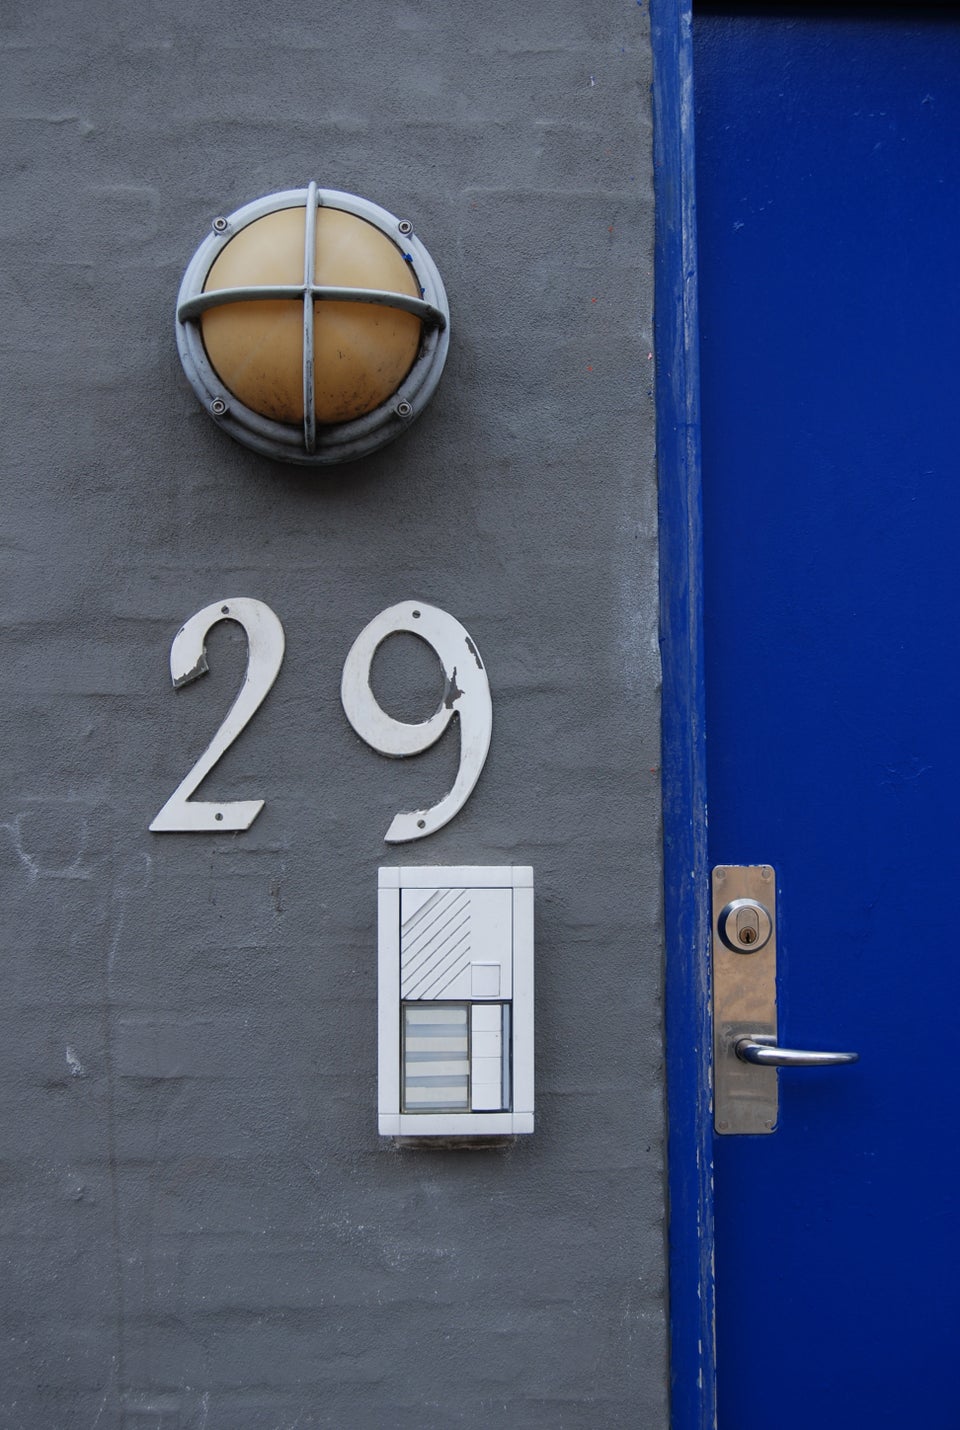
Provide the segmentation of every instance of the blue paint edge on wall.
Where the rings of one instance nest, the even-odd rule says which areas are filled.
[[[691,0],[651,0],[656,218],[655,326],[657,363],[656,396],[660,539],[661,652],[663,667],[663,761],[666,993],[672,1430],[711,1430],[716,1425],[710,989],[709,948],[710,930],[706,792],[703,645],[702,552],[692,30]]]

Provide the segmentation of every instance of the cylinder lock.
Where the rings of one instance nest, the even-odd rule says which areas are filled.
[[[739,898],[731,901],[723,907],[718,918],[718,934],[725,946],[735,952],[747,954],[758,951],[769,941],[773,926],[770,914],[766,907],[758,901],[747,898]]]

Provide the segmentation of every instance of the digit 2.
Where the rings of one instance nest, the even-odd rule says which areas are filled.
[[[282,663],[285,646],[284,630],[276,614],[263,602],[246,596],[214,602],[194,614],[178,632],[171,646],[170,665],[172,681],[178,689],[208,672],[205,641],[209,630],[221,620],[235,620],[245,629],[248,643],[248,658],[244,680],[238,695],[207,748],[169,798],[148,827],[154,832],[225,832],[247,830],[264,806],[264,799],[218,802],[193,800],[189,798],[248,723],[272,687]]]

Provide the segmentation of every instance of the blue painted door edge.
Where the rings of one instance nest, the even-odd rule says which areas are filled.
[[[663,786],[670,1279],[671,1423],[673,1430],[712,1430],[716,1423],[713,1252],[712,1122],[710,1077],[709,892],[707,844],[703,653],[702,551],[691,0],[651,0],[656,218],[655,306],[657,443],[659,482],[661,641],[663,673]]]

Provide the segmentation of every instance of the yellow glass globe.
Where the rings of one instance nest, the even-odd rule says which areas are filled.
[[[314,302],[314,392],[317,423],[344,423],[366,415],[384,403],[404,380],[418,355],[422,337],[421,319],[394,307],[361,302],[318,300]],[[267,418],[293,425],[304,421],[304,318],[303,299],[242,300],[206,310],[201,317],[202,340],[210,362],[225,386],[247,407]],[[414,274],[397,246],[372,223],[342,210],[320,207],[316,215],[314,282],[322,286],[379,289],[418,298],[421,294]],[[211,266],[203,292],[238,287],[299,284],[304,281],[306,207],[283,208],[246,224],[227,244]]]

